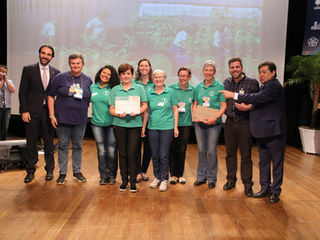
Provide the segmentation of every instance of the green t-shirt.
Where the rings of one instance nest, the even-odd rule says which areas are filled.
[[[109,97],[111,90],[108,85],[108,83],[105,87],[101,88],[99,83],[95,83],[90,86],[91,97],[90,98],[92,105],[92,114],[91,123],[98,126],[108,126],[112,125],[113,121],[113,117],[109,112]]]
[[[192,124],[192,118],[191,107],[193,103],[194,99],[194,87],[188,83],[188,87],[184,90],[180,87],[179,83],[175,83],[169,86],[169,87],[173,89],[176,97],[177,99],[178,105],[179,117],[178,126],[191,126]]]
[[[173,90],[169,88],[165,87],[164,91],[161,94],[157,94],[154,89],[154,88],[149,91],[147,91],[147,95],[149,111],[148,125],[148,129],[155,130],[167,130],[174,129],[174,121],[173,106],[177,105],[177,100]]]
[[[149,91],[154,88],[154,83],[152,81],[148,81],[147,84],[142,83],[141,80],[136,81],[134,77],[132,81],[135,83],[143,86],[146,92]]]
[[[225,102],[226,100],[223,96],[223,94],[218,92],[220,90],[224,90],[224,85],[216,80],[215,78],[213,82],[209,87],[206,87],[204,83],[206,81],[203,81],[196,86],[195,91],[195,101],[197,101],[199,106],[200,105],[220,110],[221,107],[220,102]],[[217,121],[217,123],[221,123],[222,122],[222,118],[220,117]]]
[[[109,99],[109,105],[111,106],[115,106],[115,97],[118,96],[126,97],[133,96],[139,96],[140,98],[140,102],[147,102],[146,92],[145,92],[144,88],[140,85],[132,83],[132,84],[131,88],[127,90],[123,89],[122,84],[115,86],[111,91]],[[123,127],[133,128],[134,127],[142,127],[142,120],[141,115],[138,115],[134,117],[131,117],[128,113],[125,118],[114,117],[113,124],[113,125]]]

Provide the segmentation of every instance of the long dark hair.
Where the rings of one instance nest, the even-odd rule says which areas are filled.
[[[139,69],[139,66],[142,61],[147,61],[150,67],[149,76],[149,81],[153,81],[152,76],[152,72],[153,72],[151,64],[149,60],[145,58],[140,60],[139,60],[137,69],[135,79],[137,81],[141,79],[141,73]]]
[[[116,70],[113,66],[109,65],[105,65],[104,67],[100,68],[98,72],[96,73],[95,78],[95,83],[96,83],[100,82],[100,75],[103,70],[107,68],[108,69],[111,71],[111,75],[110,77],[109,84],[108,82],[110,88],[114,88],[113,87],[120,84],[120,79]]]

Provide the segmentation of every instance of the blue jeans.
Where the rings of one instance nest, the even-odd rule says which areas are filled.
[[[60,170],[59,173],[62,174],[67,174],[68,164],[68,158],[69,144],[71,139],[72,145],[72,163],[73,173],[77,173],[81,172],[82,156],[82,144],[86,128],[86,124],[82,125],[69,125],[59,124],[57,128],[58,146],[58,162]]]
[[[217,178],[218,163],[217,156],[217,147],[219,136],[221,129],[221,124],[217,124],[209,126],[202,123],[195,123],[195,131],[198,147],[198,161],[197,176],[197,180],[201,181],[216,182]]]
[[[98,159],[98,169],[100,174],[100,178],[116,178],[118,164],[117,166],[117,152],[116,141],[113,130],[112,126],[98,126],[93,124],[91,125],[92,129],[93,135],[96,142]]]
[[[168,180],[169,164],[169,158],[170,148],[173,137],[173,129],[171,130],[150,130],[149,128],[149,143],[151,150],[154,176],[158,179],[162,181],[164,180]]]

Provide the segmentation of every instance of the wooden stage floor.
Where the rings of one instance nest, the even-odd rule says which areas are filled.
[[[192,183],[195,179],[197,163],[197,146],[193,144],[188,145],[185,175],[188,182],[184,185],[170,185],[167,192],[160,192],[156,189],[149,189],[149,182],[138,183],[139,192],[135,193],[125,192],[119,192],[120,178],[118,174],[116,185],[99,186],[95,142],[87,138],[84,143],[82,172],[87,178],[87,183],[79,183],[72,179],[71,161],[69,161],[69,171],[66,184],[58,186],[54,181],[48,182],[44,180],[45,174],[43,156],[41,154],[34,180],[30,185],[22,183],[26,172],[22,170],[12,170],[0,173],[0,239],[47,239],[135,239],[139,240],[154,239],[178,240],[183,239],[232,239],[236,240],[245,239],[260,239],[273,240],[277,239],[304,240],[320,239],[320,156],[305,154],[300,150],[287,146],[286,153],[283,189],[280,202],[276,204],[269,204],[266,199],[245,198],[239,174],[236,188],[226,192],[222,188],[225,182],[226,169],[225,164],[225,145],[218,145],[219,166],[217,188],[209,189],[206,184],[195,188]],[[257,148],[253,147],[254,170],[254,191],[260,190],[259,182],[258,159]],[[152,165],[148,171],[149,178],[153,179]],[[58,175],[58,166],[55,170],[55,180]]]

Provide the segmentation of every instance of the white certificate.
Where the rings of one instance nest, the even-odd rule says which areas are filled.
[[[125,113],[129,114],[131,113],[140,114],[140,96],[116,96],[115,99],[115,113],[117,114],[121,114],[125,112]]]

